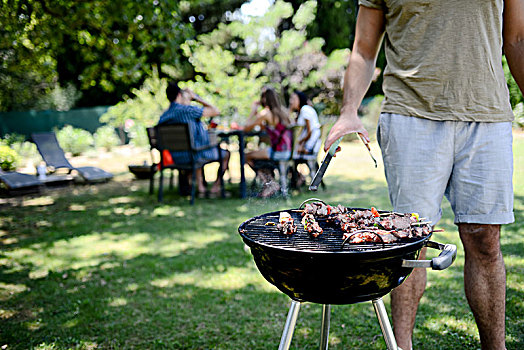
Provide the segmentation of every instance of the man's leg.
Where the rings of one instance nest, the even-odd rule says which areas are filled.
[[[217,177],[211,189],[211,193],[218,193],[220,190],[220,180],[223,175],[228,168],[229,161],[230,157],[230,152],[228,151],[229,152],[224,152],[221,165],[222,169],[222,172],[220,172],[220,168],[217,172]]]
[[[206,187],[203,180],[202,168],[198,168],[197,170],[196,168],[196,177],[198,189],[199,194],[200,193],[205,193],[206,191]]]
[[[424,292],[426,284],[426,269],[420,268],[415,268],[407,279],[398,287],[391,292],[391,303],[392,317],[394,329],[394,333],[398,346],[404,350],[408,350],[412,348],[412,336],[418,304]],[[420,251],[419,259],[425,259],[426,253],[426,247]]]
[[[505,311],[506,279],[505,267],[500,247],[500,225],[459,224],[459,232],[465,251],[464,282],[466,296],[476,321],[483,350],[494,349],[505,349]]]

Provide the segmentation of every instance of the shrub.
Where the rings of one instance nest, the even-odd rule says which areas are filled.
[[[70,152],[73,156],[77,156],[88,150],[93,146],[94,140],[92,135],[88,131],[70,126],[71,125],[66,125],[60,130],[55,132],[59,143],[62,148],[65,152]]]
[[[115,131],[114,127],[109,125],[105,125],[97,129],[93,136],[94,139],[94,143],[97,148],[104,148],[108,151],[111,151],[111,149],[120,144],[120,140],[118,136]]]
[[[5,171],[12,171],[16,170],[16,165],[19,160],[19,156],[16,151],[15,151],[8,146],[4,145],[0,145],[0,168]]]
[[[145,126],[140,124],[134,124],[130,129],[128,135],[130,139],[130,144],[134,146],[135,147],[141,148],[145,148],[149,147],[149,140]]]
[[[25,140],[25,136],[20,134],[15,133],[11,133],[9,134],[5,134],[2,140],[2,141],[5,145],[10,146],[16,143],[23,143]]]
[[[50,91],[45,95],[38,99],[36,103],[36,109],[43,110],[50,110],[67,111],[73,108],[78,100],[82,97],[82,94],[73,84],[69,83],[64,87],[62,87],[58,84]]]
[[[17,142],[12,143],[10,147],[19,155],[20,161],[16,163],[18,167],[29,165],[33,166],[33,165],[37,164],[42,160],[40,155],[35,144],[31,142],[27,141]]]

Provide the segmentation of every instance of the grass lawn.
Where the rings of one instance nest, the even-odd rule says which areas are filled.
[[[236,185],[227,185],[234,196],[227,199],[196,199],[194,207],[173,191],[165,191],[165,204],[158,204],[155,196],[148,195],[148,181],[134,181],[126,171],[127,164],[147,159],[147,154],[108,156],[101,160],[102,167],[118,173],[114,182],[93,186],[78,186],[48,191],[41,195],[20,197],[0,204],[0,349],[7,349],[274,349],[278,347],[290,300],[262,277],[237,233],[237,226],[246,219],[265,212],[298,206],[304,200],[312,196],[349,206],[390,209],[382,164],[376,170],[361,143],[348,143],[333,161],[325,177],[327,190],[312,194],[304,191],[287,199],[236,199]],[[445,202],[443,219],[438,225],[444,232],[434,233],[433,241],[457,244],[459,250],[456,262],[445,271],[428,271],[428,286],[419,310],[414,337],[414,349],[479,349],[480,345],[475,324],[464,295],[462,274],[464,257],[449,205]],[[507,349],[524,349],[524,134],[515,134],[515,205],[516,223],[503,228],[502,245],[507,269]],[[384,349],[385,345],[371,303],[332,306],[329,349]],[[321,305],[305,303],[301,309],[291,347],[295,349],[317,349],[320,335]],[[372,143],[372,150],[378,161],[380,153],[377,145]],[[236,155],[233,153],[232,166],[235,174]],[[389,295],[384,298],[389,311]],[[430,249],[431,257],[439,253]]]

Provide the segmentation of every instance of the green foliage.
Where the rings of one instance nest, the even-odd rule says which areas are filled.
[[[64,88],[57,84],[49,93],[41,97],[36,103],[35,107],[39,110],[48,110],[67,111],[73,108],[82,95],[73,84],[69,83]]]
[[[9,134],[5,134],[3,138],[4,139],[0,139],[1,143],[2,143],[8,146],[11,146],[16,143],[20,143],[25,141],[25,136],[20,134],[15,133],[11,133]]]
[[[513,112],[515,116],[514,125],[520,128],[524,129],[524,103],[522,102],[520,102],[514,107]]]
[[[23,142],[16,142],[11,145],[11,148],[16,151],[20,158],[20,162],[17,163],[18,166],[29,165],[34,165],[41,161],[41,157],[36,146],[33,142],[25,141]]]
[[[322,37],[326,42],[324,49],[325,53],[330,54],[333,50],[351,48],[353,43],[358,5],[357,1],[331,0],[318,1],[316,20],[309,23],[307,28],[309,37]],[[296,0],[291,1],[296,9],[303,1]]]
[[[12,171],[16,170],[16,166],[20,159],[20,158],[16,151],[12,149],[8,146],[6,145],[0,144],[0,169],[4,171]]]
[[[183,62],[179,46],[188,38],[215,28],[227,10],[233,10],[242,4],[243,0],[191,0],[187,1],[171,0],[149,0],[145,1],[125,0],[118,1],[104,0],[85,1],[69,0],[5,0],[1,2],[0,21],[2,28],[0,35],[0,111],[21,110],[40,108],[38,101],[52,99],[57,90],[70,84],[84,93],[80,105],[112,104],[132,87],[137,85],[150,73],[146,67],[164,62],[181,67],[185,78],[192,75],[191,66]]]
[[[250,18],[246,21],[237,20],[227,24],[223,24],[210,33],[198,36],[196,40],[188,40],[181,47],[195,69],[203,75],[197,76],[195,81],[188,81],[181,85],[191,88],[217,106],[222,111],[222,115],[229,120],[242,118],[248,115],[251,102],[259,97],[261,87],[267,84],[274,85],[283,97],[292,89],[308,90],[317,93],[322,92],[317,102],[325,101],[330,104],[336,103],[335,96],[340,93],[344,69],[349,54],[349,50],[336,50],[328,57],[322,53],[323,39],[315,37],[307,41],[307,25],[315,19],[317,1],[305,1],[293,15],[293,8],[289,3],[279,0],[262,16]],[[281,22],[290,17],[294,27],[280,31]]]
[[[169,105],[165,92],[167,86],[167,82],[165,78],[160,78],[157,69],[153,67],[151,76],[147,78],[139,89],[132,89],[133,97],[124,96],[124,101],[120,102],[114,106],[110,107],[106,113],[101,116],[100,121],[108,124],[116,128],[124,125],[127,120],[132,120],[136,124],[149,127],[155,125],[160,115]]]
[[[93,136],[87,131],[83,129],[75,128],[70,125],[67,125],[58,131],[55,130],[58,142],[62,149],[66,152],[70,152],[73,156],[77,156],[89,150],[93,146],[94,142]]]
[[[104,148],[109,151],[120,144],[120,139],[116,133],[114,127],[110,125],[106,125],[97,129],[93,136],[95,147],[100,148]]]
[[[514,125],[521,128],[524,128],[524,98],[522,93],[511,73],[505,56],[503,56],[503,67],[506,80],[509,92],[510,98],[510,102],[515,116]]]
[[[524,98],[515,80],[511,74],[507,60],[505,56],[503,56],[503,67],[506,80],[510,96],[510,101],[512,108],[515,108],[519,103],[524,102]]]
[[[17,159],[14,163],[15,166],[18,167],[25,165],[24,163],[35,164],[40,160],[41,160],[41,156],[40,156],[36,146],[33,142],[25,141],[25,136],[14,133],[9,134],[5,134],[3,139],[0,139],[0,146],[7,146],[16,153]]]
[[[129,128],[128,135],[130,139],[130,144],[134,146],[134,147],[143,148],[148,148],[149,144],[149,140],[145,126],[140,124],[136,124]]]
[[[252,101],[259,98],[262,87],[267,84],[274,85],[283,97],[291,89],[309,90],[317,94],[315,102],[319,103],[323,102],[330,112],[337,112],[339,107],[337,99],[341,94],[341,82],[349,53],[348,49],[333,51],[330,56],[324,55],[321,50],[325,40],[319,38],[306,39],[307,35],[306,28],[315,18],[316,1],[308,1],[302,4],[294,15],[292,5],[283,1],[276,1],[263,16],[251,18],[247,21],[235,20],[227,24],[221,24],[211,32],[186,41],[181,47],[195,71],[199,73],[194,80],[180,81],[180,87],[191,89],[221,110],[220,123],[227,124],[233,121],[241,123],[249,113]],[[123,101],[112,107],[101,118],[101,122],[107,123],[115,127],[122,126],[128,119],[133,121],[137,129],[154,125],[163,111],[169,106],[165,96],[166,80],[160,77],[154,66],[152,73],[140,88],[132,90],[133,96],[125,97]],[[177,80],[181,77],[180,70],[171,65],[161,65],[162,72]],[[290,17],[295,26],[280,33],[279,28],[283,20]],[[131,138],[143,136],[143,131],[129,131]],[[148,139],[142,138],[136,142],[141,144]]]

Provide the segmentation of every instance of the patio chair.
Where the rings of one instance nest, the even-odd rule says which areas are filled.
[[[156,131],[155,127],[147,127],[146,129],[149,141],[150,147],[151,164],[149,172],[149,178],[150,182],[149,187],[149,194],[154,194],[154,176],[159,168],[159,162],[155,162],[154,150],[159,151],[157,145],[157,138]],[[179,177],[179,193],[182,195],[187,195],[191,192],[186,190],[189,186],[189,183],[181,182]],[[171,191],[174,187],[174,172],[173,168],[170,175],[169,188]]]
[[[66,158],[63,150],[60,146],[54,132],[46,132],[44,133],[32,133],[32,139],[47,166],[51,168],[53,172],[64,167],[70,173],[75,170],[86,183],[104,182],[113,178],[114,175],[100,168],[91,166],[74,167]]]
[[[37,177],[33,175],[25,174],[13,171],[14,172],[5,172],[0,169],[0,181],[3,185],[8,194],[23,194],[28,193],[39,192],[40,190],[41,183]]]
[[[179,179],[181,171],[191,171],[192,180],[191,183],[191,193],[190,204],[193,205],[196,192],[196,170],[205,166],[206,164],[219,161],[219,173],[222,174],[222,155],[218,143],[199,147],[194,146],[193,137],[189,130],[189,125],[181,123],[179,124],[160,125],[155,127],[156,143],[156,148],[160,151],[161,159],[159,165],[160,178],[159,179],[159,186],[158,201],[163,202],[163,171],[166,169],[175,169],[179,171]],[[164,150],[171,152],[185,151],[189,153],[190,162],[186,164],[177,164],[175,161],[171,164],[167,164]],[[213,148],[218,148],[218,160],[205,160],[197,159],[197,152]],[[223,177],[220,177],[221,191],[221,197],[225,197]]]

